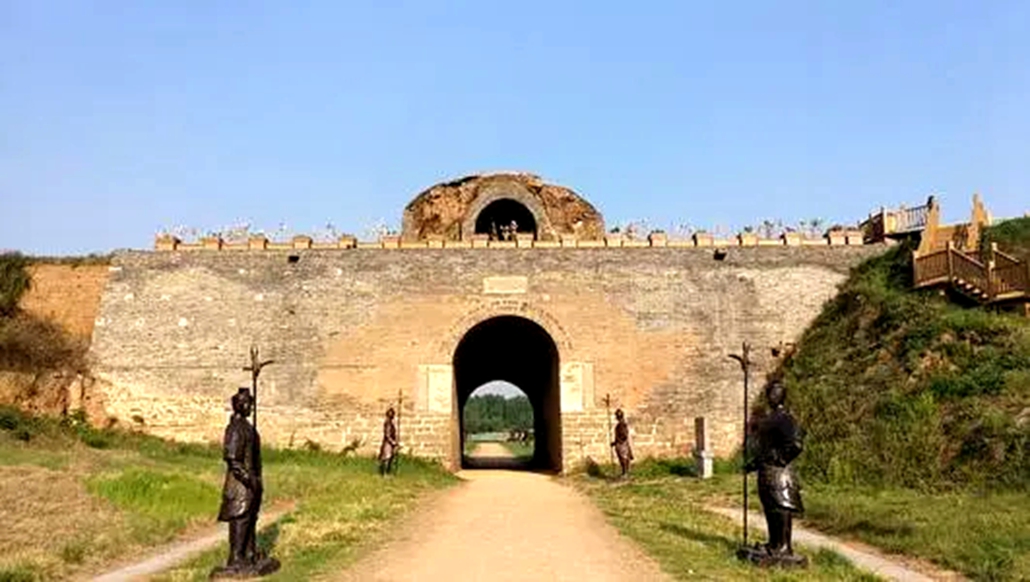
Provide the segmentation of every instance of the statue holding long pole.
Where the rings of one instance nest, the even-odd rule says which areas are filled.
[[[765,396],[768,407],[767,412],[755,422],[755,446],[753,452],[748,445],[748,384],[750,361],[749,357],[750,347],[745,342],[742,354],[730,356],[740,362],[745,374],[744,427],[744,544],[737,552],[738,557],[764,567],[774,566],[805,567],[808,563],[807,557],[794,553],[792,542],[792,524],[794,516],[804,513],[800,484],[791,463],[802,453],[802,431],[785,404],[787,394],[785,385],[776,378],[765,385]],[[747,492],[747,476],[749,472],[758,472],[758,491],[767,523],[768,542],[761,546],[748,547],[747,542]]]
[[[279,561],[267,556],[256,544],[256,527],[263,495],[263,485],[260,437],[256,427],[257,407],[257,380],[261,369],[273,360],[259,361],[257,347],[250,349],[251,365],[243,369],[252,373],[252,388],[241,387],[231,400],[233,413],[225,432],[223,444],[223,458],[227,467],[218,519],[228,523],[229,537],[229,556],[226,564],[215,568],[211,573],[211,578],[241,578],[263,576],[279,569]],[[247,421],[253,413],[253,421]]]
[[[751,362],[750,357],[750,345],[745,341],[742,345],[742,350],[741,354],[731,354],[729,357],[736,360],[740,363],[744,376],[743,405],[743,433],[742,456],[745,466],[748,453],[748,416],[749,396],[748,392],[749,382],[749,374]],[[748,478],[746,468],[742,469],[743,483],[743,546],[747,548],[748,542]]]

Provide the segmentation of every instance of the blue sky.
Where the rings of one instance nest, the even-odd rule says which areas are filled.
[[[856,223],[879,205],[920,204],[930,192],[940,193],[947,220],[967,217],[970,195],[979,189],[995,216],[1014,216],[1030,209],[1030,106],[1030,3],[1018,2],[522,2],[506,5],[495,2],[90,2],[0,0],[0,246],[46,255],[151,247],[155,231],[180,224],[208,231],[244,220],[270,232],[283,223],[294,232],[309,232],[328,223],[360,236],[379,220],[399,226],[402,208],[416,193],[439,181],[485,170],[527,170],[574,189],[594,203],[611,223],[642,219],[665,228],[678,224],[738,227],[768,218]]]

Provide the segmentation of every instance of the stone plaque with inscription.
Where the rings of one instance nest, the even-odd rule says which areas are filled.
[[[492,276],[483,279],[483,292],[486,294],[523,294],[527,293],[528,287],[528,278],[524,276]]]
[[[561,412],[567,412],[582,411],[587,404],[592,402],[594,396],[593,381],[593,364],[581,362],[570,362],[560,365],[560,382]]]
[[[419,379],[417,391],[420,409],[430,412],[444,413],[448,414],[452,412],[453,384],[453,369],[451,365],[419,365]]]

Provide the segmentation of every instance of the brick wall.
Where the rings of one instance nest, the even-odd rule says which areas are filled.
[[[161,435],[187,440],[218,440],[223,429],[231,393],[250,380],[241,370],[252,342],[277,362],[263,371],[260,397],[260,424],[265,441],[283,446],[309,439],[335,450],[359,439],[362,454],[378,448],[383,409],[403,396],[401,439],[417,453],[453,462],[457,449],[449,375],[454,350],[466,330],[493,315],[518,314],[538,322],[556,342],[562,367],[562,440],[566,467],[585,456],[608,457],[604,395],[626,410],[638,457],[683,453],[693,440],[693,417],[711,418],[711,438],[717,454],[730,455],[738,442],[742,386],[739,366],[727,357],[746,339],[756,346],[759,374],[771,365],[770,347],[796,339],[856,263],[883,250],[880,246],[804,247],[732,247],[722,262],[704,248],[380,249],[223,252],[131,252],[116,256],[96,321],[91,354],[108,414]]]

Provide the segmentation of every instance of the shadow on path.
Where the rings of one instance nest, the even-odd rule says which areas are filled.
[[[517,470],[522,471],[529,471],[535,468],[531,458],[506,456],[464,456],[462,462],[462,469],[469,469]]]

